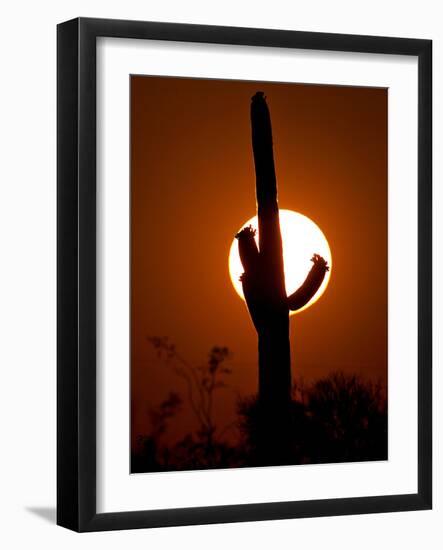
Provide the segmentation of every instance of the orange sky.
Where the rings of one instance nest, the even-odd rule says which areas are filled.
[[[385,381],[387,374],[387,93],[385,89],[136,76],[131,78],[131,329],[132,437],[149,430],[148,408],[159,404],[172,389],[185,395],[182,383],[155,355],[145,336],[168,336],[189,361],[202,363],[213,345],[227,346],[233,351],[231,383],[243,396],[257,391],[257,337],[244,302],[237,296],[228,277],[228,253],[235,231],[255,213],[255,181],[250,135],[249,109],[251,96],[258,90],[265,92],[271,113],[280,207],[301,212],[318,224],[328,239],[333,259],[332,277],[325,293],[313,307],[291,318],[292,377],[312,380],[338,369]],[[232,419],[235,403],[234,391],[221,390],[216,411],[222,424]],[[170,433],[178,435],[193,423],[186,409]]]

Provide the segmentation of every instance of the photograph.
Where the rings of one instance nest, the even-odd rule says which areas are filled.
[[[388,88],[237,80],[225,80],[130,74],[130,440],[130,474],[195,470],[323,464],[388,460]]]

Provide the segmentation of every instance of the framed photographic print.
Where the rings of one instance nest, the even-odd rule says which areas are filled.
[[[89,531],[430,509],[432,504],[432,397],[431,352],[432,330],[431,41],[425,40],[80,18],[58,26],[58,524],[77,531]]]

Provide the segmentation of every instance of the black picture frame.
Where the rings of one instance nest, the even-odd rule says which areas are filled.
[[[58,59],[57,64],[57,184],[58,188],[57,217],[57,317],[57,524],[79,532],[308,517],[431,509],[432,505],[432,234],[432,44],[431,40],[350,35],[134,21],[79,18],[59,24],[57,34]],[[418,490],[416,494],[234,505],[111,513],[96,513],[96,187],[96,41],[97,37],[107,37],[288,48],[350,52],[409,55],[418,57],[418,396]]]

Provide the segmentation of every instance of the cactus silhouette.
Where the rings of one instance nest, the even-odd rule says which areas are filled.
[[[257,92],[251,99],[251,119],[252,141],[256,178],[256,190],[258,225],[258,248],[255,239],[255,232],[250,226],[241,230],[237,235],[240,257],[244,271],[241,280],[246,303],[258,337],[259,365],[259,389],[258,393],[262,416],[264,459],[268,463],[274,459],[280,462],[289,454],[285,448],[286,426],[291,398],[291,375],[289,329],[289,312],[300,309],[312,298],[319,288],[329,268],[326,261],[320,256],[314,253],[312,259],[313,265],[301,287],[291,295],[287,297],[284,276],[284,265],[277,196],[277,185],[274,165],[272,132],[270,114],[263,92]]]

